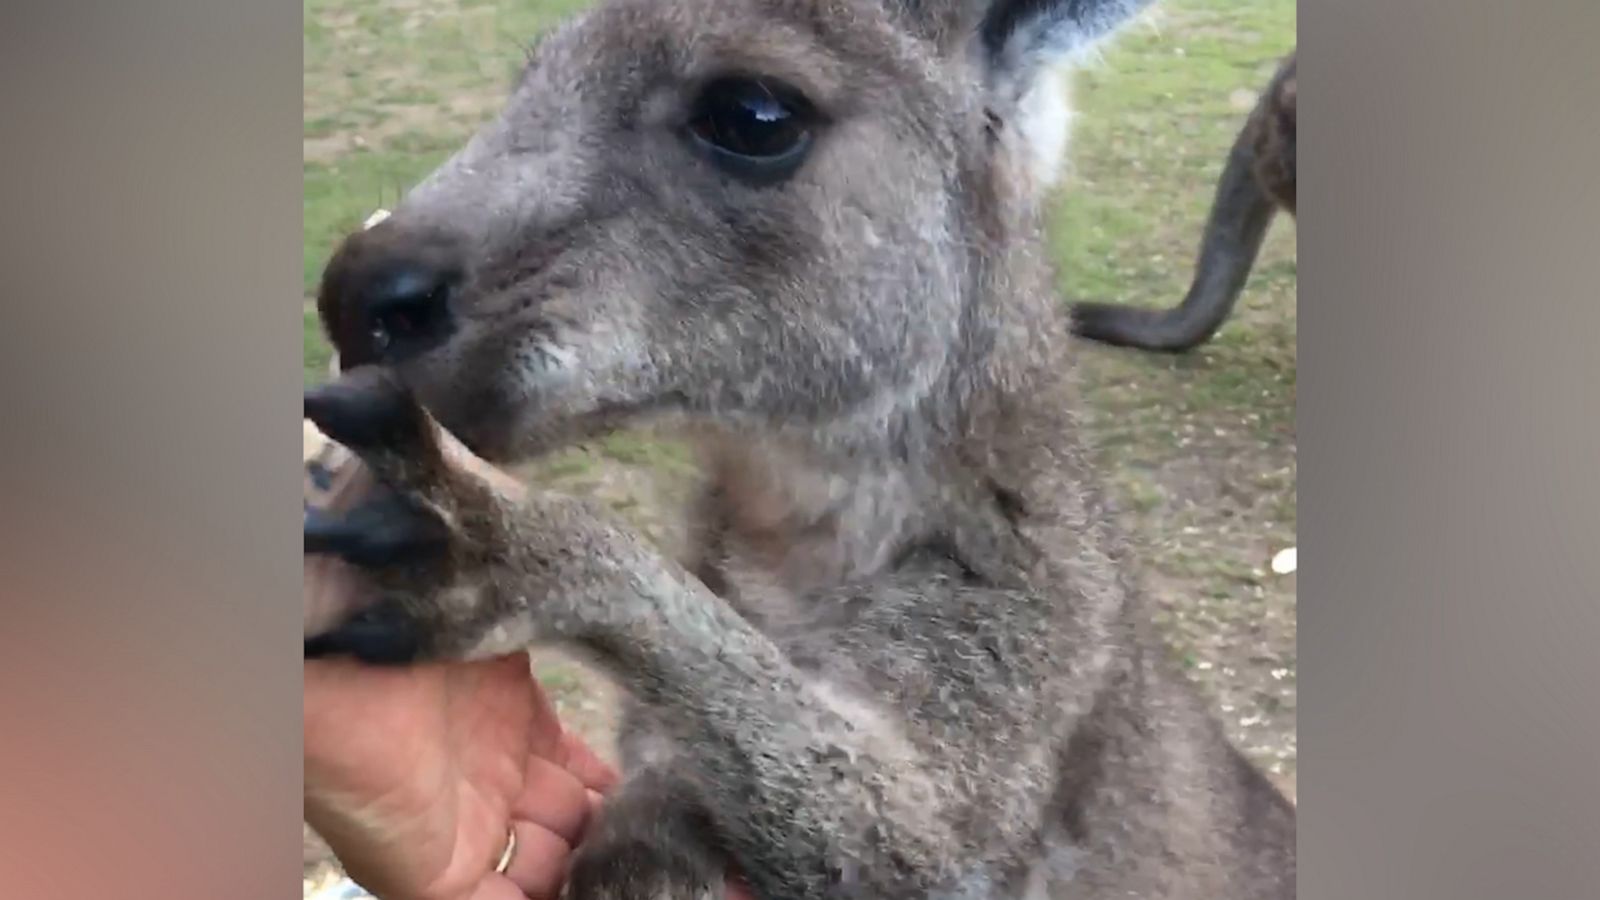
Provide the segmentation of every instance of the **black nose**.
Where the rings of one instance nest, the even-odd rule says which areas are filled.
[[[362,300],[369,337],[378,356],[391,361],[425,351],[443,341],[451,331],[450,296],[455,279],[450,272],[415,261],[393,263],[374,276],[364,287]]]
[[[420,354],[444,342],[454,330],[452,303],[461,279],[461,268],[451,244],[432,235],[413,234],[386,223],[347,238],[326,268],[318,301],[323,321],[345,368],[372,363],[392,363]]]

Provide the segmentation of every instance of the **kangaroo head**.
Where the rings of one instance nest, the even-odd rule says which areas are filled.
[[[1024,121],[1055,63],[1106,35],[1148,0],[609,0],[540,40],[502,112],[404,199],[385,222],[347,238],[325,271],[318,305],[344,365],[393,366],[443,422],[482,454],[501,459],[526,456],[642,416],[675,413],[733,429],[799,429],[848,441],[892,434],[942,402],[962,364],[996,326],[986,271],[1003,244],[1029,236],[1017,217],[1027,205],[1028,135],[1051,132]]]

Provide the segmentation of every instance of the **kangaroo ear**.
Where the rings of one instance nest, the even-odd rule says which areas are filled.
[[[1152,0],[986,0],[979,30],[979,36],[992,70],[1026,79],[1025,73],[1050,66],[1108,36],[1149,4]]]
[[[992,86],[1016,99],[1026,94],[1039,75],[1110,35],[1153,1],[1149,0],[891,0],[925,33],[950,50],[962,45],[980,54]]]

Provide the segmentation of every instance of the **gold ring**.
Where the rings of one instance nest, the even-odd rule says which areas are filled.
[[[506,847],[493,871],[498,874],[505,874],[514,856],[517,844],[517,838],[514,826],[508,827],[508,837]]]

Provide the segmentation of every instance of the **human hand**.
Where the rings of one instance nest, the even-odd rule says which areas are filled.
[[[600,792],[615,782],[615,774],[562,728],[531,674],[527,656],[520,654],[489,661],[378,669],[343,660],[308,660],[304,668],[305,820],[325,839],[353,879],[384,900],[498,900],[555,897],[562,883],[571,849],[579,840]],[[366,587],[352,568],[331,557],[306,557],[306,633],[312,635],[365,602]],[[346,509],[365,498],[374,485],[358,462],[324,444],[308,429],[307,458],[318,457],[307,495],[319,508]],[[504,875],[492,871],[514,827],[518,844]]]
[[[357,882],[384,900],[509,900],[557,896],[571,851],[580,839],[599,794],[616,780],[611,770],[563,730],[532,677],[525,655],[476,663],[445,663],[402,668],[376,668],[342,660],[308,661],[305,668],[305,816]],[[492,871],[507,841],[508,826],[516,828],[517,847],[504,876]]]

